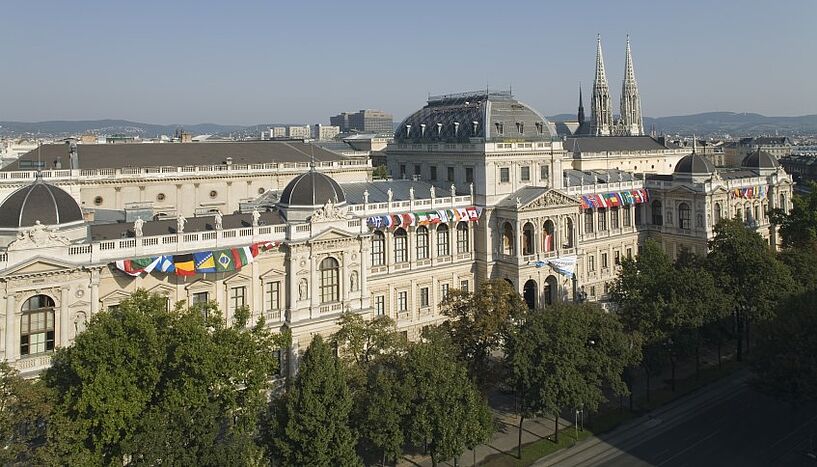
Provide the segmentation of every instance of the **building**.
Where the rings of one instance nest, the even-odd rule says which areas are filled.
[[[761,137],[753,137],[741,138],[740,140],[726,144],[724,148],[724,159],[725,165],[732,167],[740,167],[743,160],[747,155],[760,150],[768,153],[777,159],[791,155],[794,147],[788,137],[767,136]]]
[[[315,124],[313,132],[312,137],[320,141],[334,140],[340,133],[340,126],[329,125]]]
[[[342,133],[348,133],[352,132],[363,133],[371,133],[381,135],[390,135],[393,131],[393,116],[385,112],[378,110],[360,110],[359,112],[353,113],[342,113],[330,118],[330,125],[339,126]]]
[[[347,112],[343,112],[335,116],[330,116],[330,125],[339,127],[341,132],[344,133],[350,132],[350,128],[349,117],[351,114]]]
[[[270,128],[269,133],[271,139],[275,139],[286,138],[287,136],[287,128],[285,127],[274,127]]]
[[[290,126],[286,127],[286,137],[293,139],[310,139],[312,136],[312,131],[309,125],[305,125],[303,126]]]
[[[706,157],[694,153],[681,156],[669,172],[652,174],[626,168],[623,157],[618,167],[592,167],[556,136],[555,129],[540,113],[506,92],[482,91],[434,97],[400,124],[386,148],[387,166],[395,181],[370,181],[367,166],[345,165],[348,160],[305,143],[282,142],[240,143],[263,146],[200,144],[143,145],[148,152],[122,154],[145,163],[131,174],[124,169],[82,168],[103,157],[99,152],[71,154],[65,148],[49,155],[62,157],[71,169],[37,172],[0,172],[19,179],[0,205],[0,284],[5,298],[0,328],[0,357],[30,376],[49,366],[53,348],[69,345],[93,315],[117,306],[139,287],[165,296],[169,303],[215,301],[229,321],[238,307],[249,306],[254,319],[263,316],[271,330],[290,329],[293,337],[287,360],[290,372],[314,335],[334,333],[340,313],[357,313],[367,319],[388,314],[405,338],[416,339],[423,327],[443,321],[439,304],[453,288],[472,290],[487,279],[502,278],[514,286],[532,308],[585,297],[605,304],[621,258],[634,256],[646,237],[657,239],[673,257],[686,249],[703,255],[718,218],[738,216],[775,246],[779,240],[764,211],[791,205],[791,180],[772,156],[759,151],[739,168],[718,170]],[[168,218],[144,216],[126,201],[156,200],[158,185],[175,197],[173,203],[193,203]],[[207,192],[226,189],[244,202],[227,203],[193,214]],[[108,210],[83,202],[96,191],[100,197],[120,197]],[[270,169],[248,155],[272,149],[278,159]],[[302,164],[312,153],[326,164]],[[164,152],[168,148],[193,148],[201,152]],[[156,165],[155,160],[176,160],[179,166]],[[207,161],[215,166],[188,165],[188,161]],[[90,194],[83,191],[85,183],[94,187]]]

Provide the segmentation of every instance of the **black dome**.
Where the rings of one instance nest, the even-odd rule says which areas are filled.
[[[772,155],[765,151],[762,151],[758,150],[746,156],[742,162],[742,167],[753,169],[775,169],[780,166],[779,162]]]
[[[707,157],[694,153],[681,158],[678,162],[674,171],[675,174],[685,174],[700,175],[711,174],[715,172],[715,168],[712,162]]]
[[[74,198],[65,191],[53,185],[48,184],[39,179],[33,183],[18,189],[9,195],[0,206],[0,228],[7,229],[16,229],[34,226],[38,220],[43,225],[60,225],[84,220],[82,210]]]
[[[289,207],[295,207],[299,206],[310,207],[322,206],[328,201],[338,204],[346,202],[345,195],[339,184],[330,177],[324,174],[311,170],[296,177],[284,188],[279,203],[284,206]]]

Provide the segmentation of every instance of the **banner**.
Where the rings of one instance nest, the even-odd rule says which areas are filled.
[[[200,273],[227,272],[240,270],[244,266],[253,262],[255,257],[264,252],[278,247],[281,243],[269,241],[256,243],[249,246],[209,251],[201,251],[192,253],[119,260],[114,262],[115,267],[121,271],[131,276],[136,277],[144,273],[148,274],[153,271],[165,273],[172,273],[182,276],[190,276]]]
[[[619,206],[640,204],[648,202],[649,198],[649,194],[646,188],[635,190],[630,190],[618,192],[612,192],[600,194],[593,194],[583,195],[579,197],[582,209],[619,207]]]
[[[537,261],[532,263],[535,267],[540,268],[550,264],[554,271],[569,278],[574,277],[575,268],[577,261],[577,256],[573,255],[542,261]]]
[[[395,229],[401,227],[405,228],[415,226],[421,226],[452,222],[475,222],[479,220],[483,211],[482,207],[473,207],[418,212],[375,216],[368,217],[366,223],[371,228],[386,228]]]

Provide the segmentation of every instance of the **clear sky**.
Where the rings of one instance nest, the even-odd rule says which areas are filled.
[[[36,120],[118,118],[162,124],[212,122],[226,124],[252,124],[266,122],[327,122],[330,115],[369,107],[390,111],[398,120],[424,104],[427,95],[486,88],[512,88],[517,97],[547,115],[575,111],[578,82],[583,82],[588,115],[596,33],[601,33],[614,106],[617,110],[624,63],[625,35],[629,32],[645,116],[666,116],[711,111],[755,112],[770,115],[817,114],[817,0],[735,1],[708,0],[580,1],[423,1],[184,1],[6,1],[0,9],[0,120]]]

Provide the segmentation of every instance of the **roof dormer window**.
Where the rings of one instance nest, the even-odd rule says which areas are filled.
[[[443,124],[438,122],[436,125],[437,129],[437,136],[440,136],[442,130]]]
[[[423,137],[425,132],[426,126],[426,124],[422,123],[424,124],[420,124],[421,133],[421,137]]]
[[[498,135],[503,135],[504,133],[504,123],[500,122],[496,122],[495,125],[496,130]]]
[[[406,127],[406,137],[409,137],[411,134],[411,126],[413,125],[407,124]]]
[[[543,135],[543,126],[542,122],[536,122],[535,125],[537,133],[541,135],[542,133]]]
[[[472,121],[472,134],[475,136],[479,135],[478,134],[478,128],[479,122],[477,121]]]
[[[522,122],[516,122],[516,124],[517,130],[520,135],[523,134],[524,134],[524,123]]]

